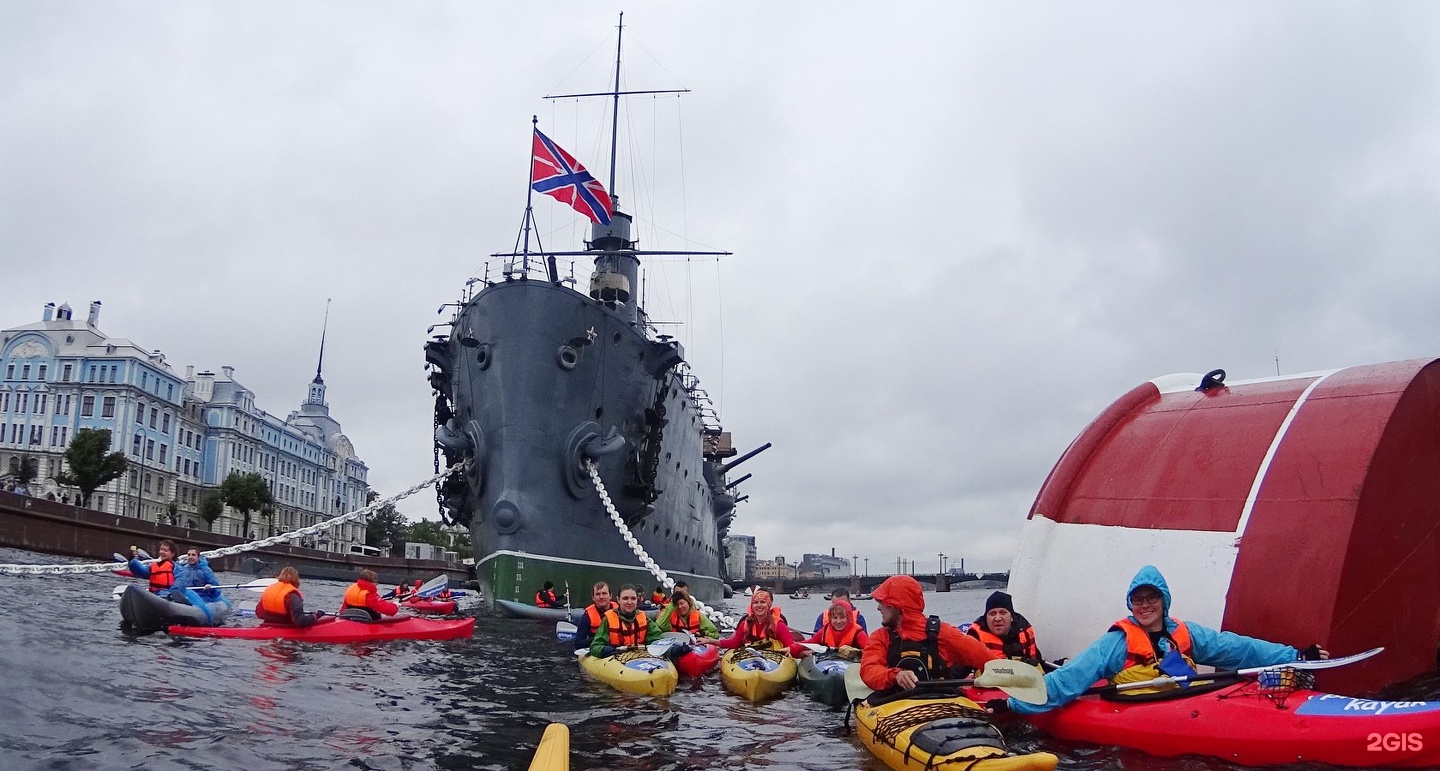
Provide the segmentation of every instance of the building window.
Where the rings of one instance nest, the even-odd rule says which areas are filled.
[[[137,425],[144,425],[145,407],[143,402],[138,404],[136,412],[136,419],[135,421]]]
[[[31,427],[30,438],[30,444],[37,445],[41,445],[43,438],[43,426],[39,425],[34,425]]]
[[[113,418],[115,413],[116,398],[111,396],[103,397],[101,418]]]
[[[12,364],[7,365],[7,370],[6,379],[13,380],[14,378],[15,364]]]
[[[154,460],[155,441],[146,439],[146,449],[145,456],[147,460]],[[148,484],[147,489],[148,491]]]
[[[81,417],[92,417],[94,413],[94,401],[95,397],[92,395],[84,395],[82,398],[82,402]]]
[[[22,371],[21,380],[29,380],[31,366],[27,364],[22,366]]]
[[[68,426],[60,426],[60,440],[59,444],[64,447],[68,442]]]
[[[4,392],[0,392],[0,412],[7,412],[9,408],[9,391]]]
[[[38,378],[41,382],[46,380],[48,365],[44,364],[40,364],[38,368]]]
[[[140,456],[141,448],[142,436],[138,434],[134,437],[131,453],[137,458]]]
[[[18,396],[16,413],[23,413],[27,411],[29,404],[29,394],[21,392]]]
[[[64,364],[62,372],[62,382],[68,382],[71,380],[73,364]]]
[[[35,415],[44,415],[45,413],[48,402],[48,394],[37,394],[35,401]]]
[[[130,474],[130,489],[138,489],[139,485],[139,474],[138,470],[131,469]]]
[[[143,481],[143,491],[147,493],[152,491],[152,475],[148,472],[144,474]]]
[[[162,427],[162,432],[169,436],[170,430],[171,416],[167,413],[163,416]]]
[[[153,429],[157,427],[158,411],[153,407],[151,407],[150,412],[149,426]]]
[[[167,463],[168,457],[168,445],[162,443],[160,446],[159,462],[163,465]]]
[[[170,401],[174,400],[173,390],[175,386],[172,384],[167,384],[167,397]]]

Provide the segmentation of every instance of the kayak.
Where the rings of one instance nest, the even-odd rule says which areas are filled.
[[[863,702],[855,710],[858,738],[867,748],[890,768],[899,771],[911,769],[954,768],[970,771],[1050,771],[1056,768],[1058,757],[1049,753],[1013,754],[1009,750],[1000,732],[976,703],[959,695],[900,699],[875,706]]]
[[[494,604],[504,615],[515,618],[524,618],[557,621],[568,621],[575,624],[584,613],[584,608],[540,608],[536,606],[523,603],[496,599]]]
[[[570,738],[568,726],[562,723],[551,723],[546,728],[527,771],[570,771],[569,752]]]
[[[123,630],[132,634],[145,635],[164,630],[168,626],[176,624],[199,626],[214,626],[224,622],[231,612],[231,603],[222,596],[218,601],[206,602],[192,589],[179,590],[186,601],[182,602],[167,599],[134,585],[125,588],[120,597],[120,608]]]
[[[835,707],[844,706],[849,700],[846,692],[845,673],[853,666],[858,667],[858,663],[853,662],[834,654],[817,654],[801,658],[798,663],[798,681],[802,689],[822,703]]]
[[[445,600],[417,598],[419,599],[407,599],[400,604],[418,613],[452,614],[456,612],[456,603],[452,600]]]
[[[750,648],[742,648],[727,652],[721,658],[720,670],[722,682],[726,690],[753,702],[761,701],[781,694],[797,677],[796,661],[785,651],[758,650]]]
[[[580,668],[586,673],[622,692],[650,696],[668,696],[675,691],[678,681],[678,674],[675,666],[668,659],[650,654],[643,648],[617,652],[609,657],[598,657],[586,654],[580,657]]]
[[[689,651],[674,661],[680,675],[693,678],[700,677],[712,670],[718,665],[720,657],[720,649],[714,644],[693,644],[689,646]]]
[[[263,622],[256,626],[238,627],[213,627],[173,625],[167,629],[171,636],[252,639],[287,639],[320,643],[355,643],[404,639],[421,640],[441,640],[471,637],[475,622],[474,618],[437,620],[408,615],[400,615],[379,621],[369,622],[326,616],[307,628]]]
[[[1290,764],[1300,762],[1341,766],[1440,767],[1440,701],[1375,701],[1301,689],[1290,691],[1267,690],[1254,678],[1229,686],[1179,698],[1144,701],[1114,701],[1091,695],[1048,713],[1021,716],[1059,739],[1133,748],[1156,756],[1203,755],[1247,766]]]

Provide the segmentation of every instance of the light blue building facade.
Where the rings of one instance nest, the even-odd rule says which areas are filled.
[[[215,490],[231,471],[258,473],[268,481],[277,506],[268,518],[253,513],[249,532],[242,532],[242,517],[228,509],[209,529],[230,535],[257,537],[306,525],[364,506],[368,498],[367,468],[329,412],[319,367],[301,407],[283,420],[256,407],[254,393],[235,380],[233,367],[222,367],[222,376],[188,367],[184,378],[177,376],[160,351],[144,349],[127,339],[107,337],[98,327],[101,302],[95,301],[83,321],[75,319],[69,305],[46,304],[39,322],[0,331],[0,480],[12,475],[24,456],[38,460],[38,477],[30,486],[30,494],[77,502],[76,491],[59,485],[53,477],[62,469],[64,451],[79,429],[109,429],[112,450],[126,453],[129,472],[96,492],[90,503],[93,509],[155,521],[168,521],[173,502],[175,524],[206,529],[196,510],[205,493]],[[338,552],[364,540],[363,525],[340,525],[310,545]]]

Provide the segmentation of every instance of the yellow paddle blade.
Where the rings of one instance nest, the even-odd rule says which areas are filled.
[[[996,659],[986,663],[982,671],[974,680],[976,686],[1000,689],[1018,700],[1033,704],[1043,704],[1049,699],[1042,672],[1038,668],[1020,661],[1005,659]]]

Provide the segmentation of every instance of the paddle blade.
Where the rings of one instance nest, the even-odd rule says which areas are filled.
[[[129,585],[117,585],[112,592],[112,599],[119,600],[128,586]]]
[[[1384,647],[1377,647],[1357,654],[1353,654],[1348,656],[1310,661],[1304,661],[1288,662],[1277,667],[1288,667],[1293,669],[1314,670],[1334,668],[1358,662],[1372,657],[1384,651]]]
[[[997,659],[987,662],[980,675],[975,678],[975,685],[982,687],[997,688],[1017,699],[1032,704],[1044,704],[1049,698],[1043,675],[1039,669],[1023,662],[1006,659]]]
[[[822,654],[828,652],[830,649],[823,645],[815,643],[799,643],[797,644],[817,654]]]
[[[437,593],[448,585],[450,576],[442,574],[422,584],[416,594],[423,597],[432,594]]]
[[[860,675],[860,668],[857,664],[847,668],[844,677],[847,696],[851,701],[863,700],[869,697],[873,692],[864,682]]]
[[[555,632],[557,639],[563,642],[570,642],[575,640],[579,629],[572,623],[564,621],[560,621],[556,623]]]
[[[262,592],[270,586],[278,582],[277,578],[266,578],[264,579],[258,579],[249,583],[230,586],[222,586],[214,588],[230,588],[241,589],[256,592]]]

